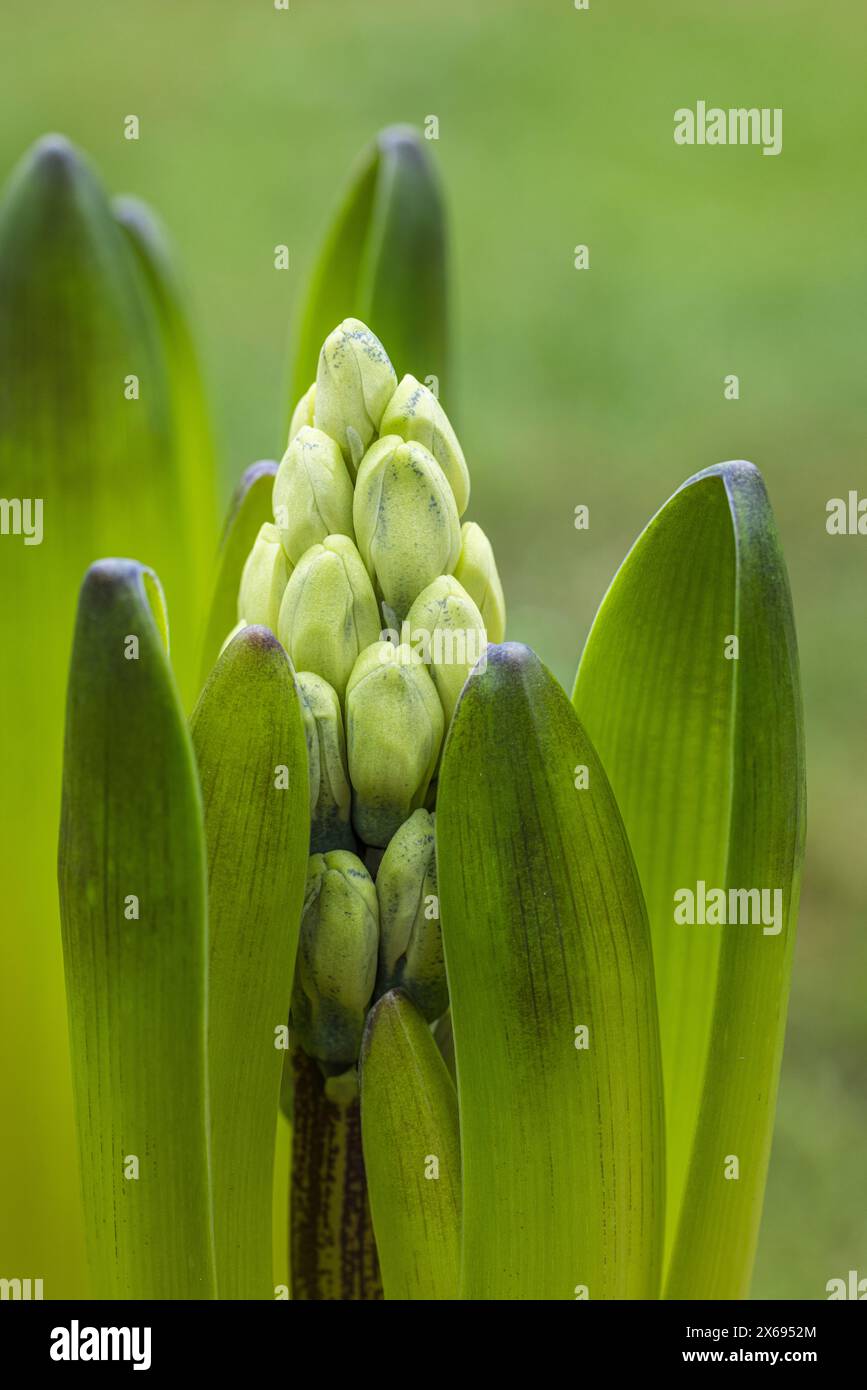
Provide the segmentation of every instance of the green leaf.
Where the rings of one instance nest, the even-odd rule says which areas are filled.
[[[6,914],[17,926],[0,940],[0,1045],[9,1062],[0,1078],[0,1108],[16,1129],[16,1143],[0,1146],[0,1189],[18,1194],[3,1234],[4,1261],[13,1269],[39,1268],[51,1297],[85,1295],[84,1239],[77,1181],[54,861],[60,790],[64,700],[80,579],[96,555],[140,554],[161,574],[171,604],[175,645],[182,667],[193,644],[195,568],[185,540],[194,521],[185,512],[180,456],[175,441],[169,366],[160,321],[144,276],[115,218],[105,191],[85,159],[60,136],[41,139],[17,167],[6,188],[0,212],[0,474],[4,498],[42,502],[42,543],[26,545],[23,534],[2,536],[0,559],[0,646],[15,655],[15,679],[0,682],[0,755],[6,800],[16,810],[0,843],[0,869]],[[135,374],[140,382],[139,400],[125,399],[125,379]]]
[[[293,674],[284,650],[268,629],[249,625],[232,641],[215,667],[192,716],[191,724],[202,789],[207,847],[210,939],[209,988],[209,1085],[218,1290],[223,1299],[273,1297],[271,1257],[272,1178],[280,1086],[298,935],[308,859],[309,829],[307,750]]]
[[[184,294],[175,263],[174,251],[163,225],[146,204],[130,196],[113,200],[114,213],[130,243],[157,312],[168,371],[174,440],[179,462],[179,484],[182,492],[183,540],[193,588],[189,598],[196,621],[206,606],[217,520],[215,491],[216,461],[210,417],[198,356],[184,307]],[[181,672],[185,690],[195,678],[198,650],[193,640],[189,640],[186,651],[174,651],[175,668]]]
[[[442,397],[449,401],[445,213],[438,177],[424,139],[412,127],[396,126],[383,129],[360,159],[321,250],[304,301],[291,379],[290,410],[315,378],[319,352],[326,337],[345,317],[356,317],[367,323],[382,341],[400,377],[409,371],[420,379],[435,375]]]
[[[223,643],[238,621],[238,595],[243,568],[261,525],[273,519],[272,494],[277,465],[275,461],[263,460],[250,465],[245,471],[234,493],[225,522],[218,555],[213,596],[202,651],[200,680],[203,685],[216,661]]]
[[[454,1085],[428,1025],[409,999],[397,990],[384,995],[368,1015],[360,1062],[362,1135],[366,1175],[385,1297],[394,1300],[449,1300],[458,1298],[460,1242],[460,1142],[457,1098]]]
[[[620,569],[598,613],[580,664],[574,704],[605,762],[635,853],[651,919],[666,1091],[669,1213],[668,1251],[677,1240],[668,1293],[677,1297],[744,1297],[748,1289],[763,1195],[785,1019],[804,832],[804,758],[797,655],[788,584],[764,485],[753,465],[729,462],[691,478],[651,521]],[[764,935],[762,926],[681,926],[674,921],[675,891],[709,888],[781,889],[784,926],[779,935]],[[726,1155],[739,1156],[740,1178],[725,1180]],[[739,640],[738,659],[727,658],[733,636]]]
[[[104,560],[90,568],[81,589],[69,681],[59,858],[59,887],[84,1211],[95,1297],[129,1299],[201,1299],[215,1294],[208,1153],[206,1077],[206,944],[205,859],[200,796],[191,742],[167,658],[162,594],[156,576],[131,560]]]
[[[471,1299],[574,1299],[583,1285],[592,1299],[657,1297],[660,1270],[664,1195],[663,1117],[656,1009],[646,912],[629,846],[603,767],[563,692],[531,651],[514,644],[488,648],[487,667],[471,674],[454,716],[440,774],[436,819],[440,903],[457,1063],[463,1166],[462,1296]]]

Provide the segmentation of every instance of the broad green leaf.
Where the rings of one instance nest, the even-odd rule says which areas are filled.
[[[174,442],[180,460],[179,477],[183,494],[184,544],[193,587],[189,597],[196,621],[206,607],[217,521],[215,491],[216,467],[213,437],[198,355],[184,308],[184,296],[170,240],[161,223],[147,205],[132,196],[114,199],[113,210],[132,247],[158,315],[168,371]],[[195,640],[189,640],[183,653],[176,649],[173,654],[175,667],[183,676],[182,688],[187,691],[195,681],[198,631],[195,627]]]
[[[206,949],[205,858],[201,803],[192,747],[167,657],[161,592],[154,573],[129,560],[104,560],[90,568],[81,589],[69,680],[59,859],[59,882],[71,1049],[85,1220],[95,1297],[112,1299],[202,1299],[215,1295],[208,1151],[206,1076]]]
[[[456,1091],[428,1024],[407,997],[397,990],[382,997],[368,1016],[360,1063],[362,1133],[365,1168],[385,1298],[395,1300],[449,1300],[458,1298],[460,1243],[460,1142]]]
[[[582,657],[573,703],[605,762],[635,852],[652,926],[666,1094],[669,1222],[667,1248],[678,1238],[669,1291],[688,1298],[745,1296],[749,1283],[763,1195],[786,1010],[804,826],[804,768],[797,654],[787,580],[762,479],[750,464],[731,462],[691,478],[652,520],[622,565],[599,611]],[[676,891],[706,889],[781,889],[783,927],[778,935],[765,935],[761,925],[680,925],[674,919]],[[740,1177],[725,1179],[726,1155],[739,1157]]]
[[[262,524],[273,519],[272,494],[277,465],[275,461],[263,460],[250,465],[243,474],[230,504],[218,553],[213,595],[202,651],[200,681],[204,685],[226,639],[238,621],[238,594],[243,567]]]
[[[725,486],[737,552],[736,632],[740,647],[734,682],[731,742],[731,813],[725,888],[767,888],[780,895],[779,911],[773,925],[724,927],[701,1106],[666,1293],[669,1298],[745,1298],[748,1294],[762,1210],[786,1020],[804,844],[806,795],[803,721],[796,637],[787,575],[764,485],[757,471],[748,465],[725,466],[716,474]],[[731,1159],[735,1157],[740,1171],[732,1178]]]
[[[82,156],[60,136],[40,140],[13,173],[0,208],[0,474],[4,499],[42,508],[42,535],[8,534],[0,542],[0,645],[15,656],[14,677],[0,683],[0,754],[6,801],[14,813],[0,843],[5,915],[16,926],[0,940],[0,1046],[8,1062],[0,1079],[0,1107],[18,1138],[0,1148],[0,1188],[17,1196],[0,1220],[0,1246],[9,1269],[39,1269],[48,1297],[85,1296],[84,1242],[78,1191],[54,866],[65,692],[77,594],[85,568],[99,555],[139,554],[160,572],[172,607],[174,647],[182,665],[195,629],[192,611],[195,582],[178,449],[174,433],[169,363],[158,314],[141,271],[98,180]],[[139,399],[126,399],[127,378],[138,377]]]
[[[268,628],[249,626],[234,638],[214,668],[190,722],[202,789],[207,847],[210,942],[209,983],[209,1073],[212,1161],[218,1288],[220,1298],[273,1298],[271,1238],[272,1179],[281,1072],[288,1040],[287,1025],[308,856],[309,811],[306,743],[293,674],[284,650]]]
[[[719,481],[682,490],[654,519],[618,573],[601,606],[584,651],[572,701],[602,758],[622,812],[639,870],[651,924],[665,1083],[668,1239],[670,1243],[680,1207],[704,1073],[720,943],[719,933],[673,926],[673,891],[702,879],[711,885],[723,882],[730,808],[730,724],[733,665],[724,658],[725,636],[734,632],[735,554],[726,491]]]
[[[657,1018],[646,910],[626,835],[602,765],[563,692],[531,651],[515,644],[488,648],[486,669],[477,668],[467,682],[451,727],[440,773],[436,820],[440,902],[457,1064],[463,1170],[462,1293],[468,1299],[613,1299],[658,1297],[664,1212],[663,1116]]]
[[[438,177],[424,139],[412,127],[396,126],[384,129],[360,158],[322,248],[305,295],[291,379],[289,411],[315,378],[320,347],[329,333],[346,317],[357,317],[367,323],[383,342],[399,376],[409,372],[422,380],[433,375],[445,400],[449,401],[445,212]]]

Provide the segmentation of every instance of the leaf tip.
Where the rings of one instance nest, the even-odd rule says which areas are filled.
[[[254,484],[264,477],[275,477],[278,470],[278,464],[275,460],[263,459],[250,464],[244,471],[236,489],[237,498],[243,498]]]
[[[515,642],[506,642],[499,644],[489,644],[484,653],[470,673],[460,697],[461,702],[470,689],[484,681],[486,685],[498,685],[534,677],[542,670],[542,664],[536,653],[526,644]]]
[[[362,1036],[359,1057],[359,1074],[363,1075],[364,1065],[373,1042],[373,1035],[384,1019],[390,1018],[396,1021],[409,1001],[402,990],[396,988],[388,991],[379,998],[368,1011]]]
[[[168,613],[164,590],[158,575],[153,569],[132,559],[108,557],[92,563],[87,569],[79,592],[78,607],[80,615],[86,612],[107,614],[123,596],[133,594],[150,613],[166,651],[169,651],[169,636]]]
[[[376,145],[381,155],[388,155],[420,165],[426,164],[430,162],[421,134],[414,126],[407,124],[395,124],[382,128],[376,139]]]
[[[270,628],[262,625],[249,624],[242,629],[233,640],[232,646],[240,642],[252,652],[278,652],[285,655],[283,647]]]
[[[66,187],[82,174],[86,166],[83,156],[68,138],[58,133],[48,133],[37,140],[24,157],[25,172],[35,179],[56,187]]]
[[[487,648],[485,660],[487,664],[515,671],[522,671],[531,667],[535,669],[540,665],[539,659],[535,652],[526,644],[515,642],[506,642],[499,644],[490,644]]]
[[[97,604],[108,602],[112,595],[122,588],[137,583],[141,575],[146,572],[154,579],[157,579],[154,573],[132,559],[109,557],[94,562],[88,567],[82,582],[80,597],[82,601],[91,601]]]
[[[689,477],[677,491],[681,491],[697,483],[718,477],[725,485],[743,483],[764,488],[763,476],[759,468],[748,460],[727,460],[703,469]]]

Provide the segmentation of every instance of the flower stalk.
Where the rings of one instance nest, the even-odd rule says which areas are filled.
[[[293,1134],[290,1201],[289,1261],[293,1301],[351,1300],[374,1301],[383,1297],[375,1239],[372,1225],[362,1149],[360,1106],[353,1072],[342,1091],[338,1080],[329,1086],[316,1063],[301,1047],[292,1054],[293,1086]]]

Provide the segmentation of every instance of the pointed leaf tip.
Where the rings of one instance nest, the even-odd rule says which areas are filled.
[[[82,154],[68,138],[58,133],[50,133],[38,139],[24,157],[22,167],[30,172],[33,176],[44,179],[46,183],[62,184],[70,181],[88,167]]]
[[[436,378],[451,415],[455,406],[448,388],[448,345],[445,207],[437,171],[427,143],[414,128],[400,125],[383,129],[360,155],[323,243],[304,298],[290,389],[290,413],[315,378],[320,346],[336,324],[349,315],[367,323],[380,338],[400,375],[409,372]]]
[[[246,468],[233,494],[223,527],[217,559],[212,600],[202,647],[200,674],[200,684],[204,684],[228,635],[235,626],[238,618],[238,596],[244,567],[262,524],[272,520],[272,493],[278,466],[274,460],[259,460]]]

